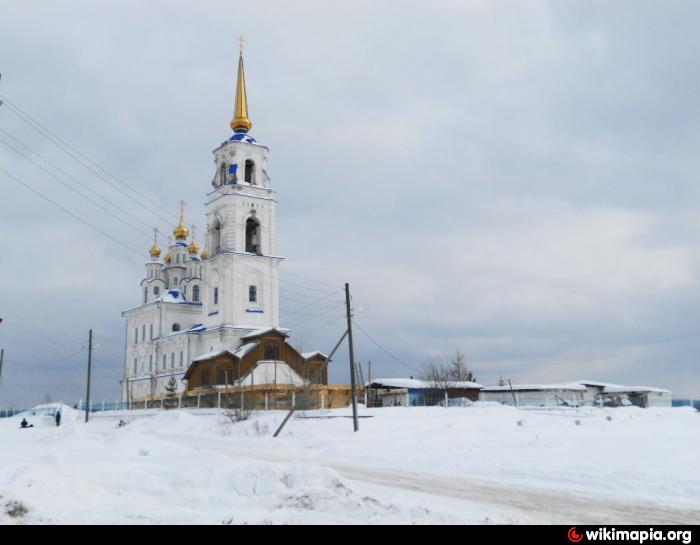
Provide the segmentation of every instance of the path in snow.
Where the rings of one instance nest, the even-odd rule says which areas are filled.
[[[332,470],[349,480],[378,486],[385,489],[423,494],[447,500],[464,502],[471,512],[474,508],[501,513],[509,513],[518,520],[526,519],[531,523],[593,525],[616,524],[620,523],[645,525],[676,524],[681,525],[700,519],[700,509],[689,509],[657,504],[652,502],[622,501],[579,494],[568,494],[550,490],[520,487],[478,479],[450,478],[425,472],[398,471],[385,468],[377,469],[362,466],[324,462],[322,456],[313,457],[314,462],[327,469]],[[214,446],[210,445],[202,446],[202,450],[214,450],[238,460],[260,461],[283,464],[298,463],[300,458],[290,455],[285,449],[280,451],[240,449],[229,447]],[[178,442],[182,438],[164,433],[157,433],[161,438]]]

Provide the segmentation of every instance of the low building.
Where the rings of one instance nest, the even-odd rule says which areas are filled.
[[[586,387],[586,404],[598,406],[636,406],[644,408],[655,407],[672,407],[672,393],[668,390],[659,388],[644,386],[627,386],[596,381],[584,380],[578,383]]]
[[[451,404],[459,404],[457,400],[472,401],[478,401],[479,393],[483,386],[473,382],[450,382],[443,385],[438,385],[415,379],[395,378],[393,379],[376,379],[367,385],[367,402],[370,407],[415,406],[431,406],[445,404],[446,399]]]
[[[494,386],[484,387],[481,391],[480,400],[485,401],[490,401],[513,406],[548,407],[570,406],[577,407],[584,404],[587,388],[581,384],[512,384],[514,385]]]

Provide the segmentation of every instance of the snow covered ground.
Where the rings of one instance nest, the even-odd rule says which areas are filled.
[[[97,414],[89,425],[82,424],[82,415],[65,406],[63,427],[56,429],[50,417],[29,417],[35,429],[19,430],[20,416],[0,421],[0,524],[31,523],[272,523],[641,523],[696,523],[700,518],[700,414],[690,409],[590,409],[580,414],[551,414],[492,405],[477,405],[466,408],[420,408],[362,409],[361,432],[353,435],[351,421],[345,418],[298,418],[290,421],[282,437],[270,437],[284,413],[257,413],[248,421],[234,424],[218,411],[186,411]],[[345,410],[313,412],[312,416],[339,417],[351,414]],[[128,425],[118,427],[120,418]]]

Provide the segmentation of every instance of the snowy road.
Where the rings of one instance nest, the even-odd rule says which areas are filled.
[[[465,503],[465,507],[471,511],[476,508],[499,513],[508,513],[519,520],[525,519],[530,523],[591,525],[620,523],[645,525],[676,524],[680,525],[700,520],[700,509],[687,509],[641,501],[616,501],[608,498],[569,494],[542,489],[524,488],[476,479],[448,478],[435,474],[392,470],[387,468],[375,469],[365,466],[330,463],[315,459],[322,467],[336,472],[350,481],[378,486],[382,488],[430,496],[434,499],[450,500],[454,508],[454,500]],[[300,458],[287,456],[280,452],[244,450],[218,446],[216,450],[239,461],[243,459],[283,464],[296,462]]]

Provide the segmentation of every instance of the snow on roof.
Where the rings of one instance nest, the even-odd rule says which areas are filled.
[[[231,141],[240,141],[253,144],[257,144],[257,141],[251,136],[244,132],[235,132],[233,136],[228,140]]]
[[[498,392],[519,391],[583,391],[587,388],[582,384],[572,383],[570,384],[517,384],[501,386],[488,386],[483,389],[484,392]]]
[[[588,386],[601,387],[605,393],[643,393],[648,392],[667,393],[671,393],[669,390],[644,386],[626,386],[618,384],[608,383],[596,381],[583,380],[576,383]]]
[[[301,386],[305,385],[303,378],[297,373],[286,363],[277,361],[260,361],[240,382],[240,386],[255,386],[275,384]]]
[[[395,378],[391,379],[376,379],[372,380],[371,384],[379,386],[383,386],[389,388],[426,389],[433,389],[434,385],[430,382],[414,379]],[[482,385],[474,382],[461,381],[449,382],[449,388],[460,389],[480,389],[484,387]]]
[[[232,355],[230,351],[226,350],[222,350],[220,351],[210,352],[199,356],[193,359],[193,362],[197,362],[209,360],[227,354]]]
[[[258,337],[267,333],[272,332],[278,332],[288,338],[288,330],[272,327],[268,327],[270,328],[265,328],[257,329],[241,338],[246,339],[254,337]]]
[[[185,303],[187,302],[183,294],[178,290],[168,290],[167,292],[155,300],[155,302],[176,303]]]
[[[669,390],[651,387],[641,386],[609,386],[604,389],[604,393],[665,393],[670,394],[671,392]]]
[[[247,343],[238,348],[233,354],[240,359],[246,355],[253,349],[261,343],[258,341]]]
[[[315,356],[320,356],[326,359],[328,359],[328,355],[317,350],[310,352],[302,353],[302,357],[305,359],[308,359]]]

